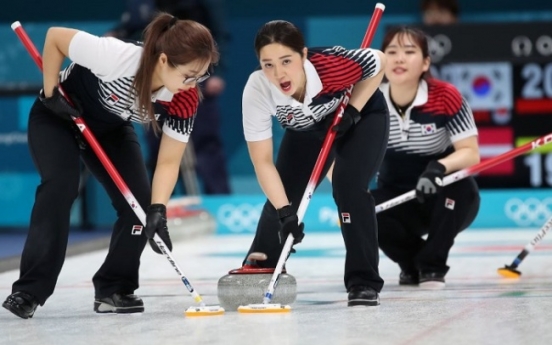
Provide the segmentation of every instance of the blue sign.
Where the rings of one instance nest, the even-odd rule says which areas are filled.
[[[469,229],[512,228],[540,228],[552,215],[552,192],[548,190],[517,190],[499,191],[481,191],[482,202],[478,215]],[[240,196],[202,196],[202,205],[217,221],[217,234],[254,234],[266,199],[263,195],[242,195]],[[320,193],[313,196],[303,220],[306,232],[328,232],[339,231],[339,221],[337,209],[330,193]]]

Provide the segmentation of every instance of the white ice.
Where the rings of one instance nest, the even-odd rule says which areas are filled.
[[[445,290],[436,291],[398,285],[398,267],[382,254],[379,271],[385,280],[380,307],[346,307],[346,291],[342,279],[344,263],[343,241],[340,234],[308,234],[287,263],[288,272],[297,278],[298,297],[289,314],[268,314],[258,315],[242,314],[229,310],[224,315],[198,318],[186,318],[182,312],[196,304],[166,259],[147,248],[142,258],[141,287],[135,292],[144,299],[146,313],[130,315],[100,315],[93,312],[93,288],[90,279],[104,259],[105,250],[67,258],[54,294],[43,307],[39,307],[32,319],[22,320],[0,307],[0,344],[95,344],[99,345],[116,344],[280,344],[401,344],[552,344],[550,321],[552,306],[552,250],[546,239],[520,264],[521,278],[514,281],[506,280],[497,274],[498,268],[510,263],[539,229],[516,230],[498,229],[491,231],[467,230],[459,236],[449,258],[450,269]],[[252,235],[242,236],[211,236],[175,243],[173,254],[187,277],[208,304],[217,304],[216,283],[230,269],[238,267],[250,243]],[[18,270],[0,274],[0,296],[2,300],[10,293],[11,284],[18,276]]]

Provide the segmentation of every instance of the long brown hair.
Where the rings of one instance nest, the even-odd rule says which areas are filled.
[[[385,53],[386,48],[387,48],[396,35],[399,42],[403,42],[404,39],[409,37],[416,45],[420,47],[422,54],[423,58],[425,59],[429,57],[429,48],[427,36],[423,31],[417,28],[406,26],[397,26],[389,29],[385,34],[381,48],[381,51]],[[426,80],[432,77],[429,70],[421,74],[420,79],[424,79]]]
[[[168,13],[160,12],[144,30],[143,54],[134,81],[134,87],[138,101],[138,105],[143,117],[151,119],[154,129],[158,131],[159,127],[156,121],[151,101],[153,73],[161,53],[165,53],[169,64],[174,67],[196,61],[202,64],[218,62],[219,54],[216,44],[209,30],[204,26],[194,21],[188,20],[178,20]]]

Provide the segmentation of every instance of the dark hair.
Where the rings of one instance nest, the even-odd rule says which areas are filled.
[[[456,0],[422,0],[420,4],[421,10],[424,11],[428,10],[430,7],[435,6],[441,9],[445,9],[449,11],[456,17],[458,17],[460,10],[458,3]]]
[[[273,43],[277,43],[285,46],[298,53],[303,57],[303,50],[305,47],[305,43],[303,35],[299,29],[293,24],[287,21],[281,20],[274,20],[264,24],[257,32],[254,45],[257,57],[259,57],[261,49],[265,46]]]
[[[396,37],[400,43],[404,38],[408,36],[416,45],[420,47],[422,53],[423,59],[430,57],[429,52],[429,48],[427,36],[423,31],[417,28],[406,26],[398,26],[394,27],[391,27],[385,34],[381,48],[381,51],[385,53],[385,51],[394,38]],[[432,78],[429,70],[421,74],[421,78],[426,79]]]
[[[144,30],[144,41],[142,58],[134,80],[134,86],[138,102],[139,109],[145,109],[144,118],[148,117],[156,131],[160,129],[155,118],[151,101],[151,88],[153,73],[158,60],[161,53],[165,53],[169,64],[174,67],[192,62],[197,60],[204,63],[218,63],[219,54],[214,40],[209,30],[204,26],[194,21],[188,20],[178,20],[170,14],[160,12]]]

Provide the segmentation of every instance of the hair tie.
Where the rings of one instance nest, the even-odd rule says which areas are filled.
[[[173,16],[168,24],[167,29],[167,30],[171,28],[177,23],[178,19],[177,17]]]

